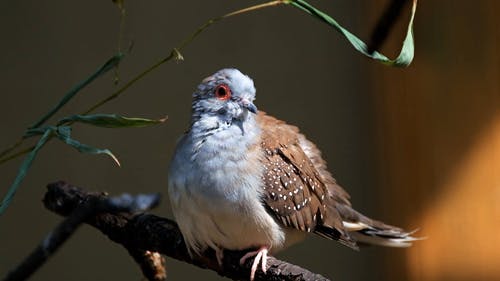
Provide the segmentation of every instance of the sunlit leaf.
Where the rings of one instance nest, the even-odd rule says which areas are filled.
[[[412,62],[414,55],[413,22],[416,10],[417,0],[413,0],[411,15],[409,22],[405,39],[400,53],[396,59],[392,60],[388,58],[384,55],[376,51],[372,53],[369,52],[367,44],[343,27],[335,20],[327,14],[316,8],[303,0],[290,0],[288,3],[317,18],[331,26],[341,33],[355,49],[365,55],[386,65],[402,67],[408,66]]]
[[[135,118],[131,118],[118,115],[114,114],[93,114],[91,115],[74,115],[63,119],[59,121],[59,124],[64,124],[70,122],[80,122],[96,126],[110,128],[142,127],[159,124],[164,122],[168,118],[157,119]]]

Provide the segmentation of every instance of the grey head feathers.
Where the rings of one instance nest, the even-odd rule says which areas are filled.
[[[202,118],[209,118],[214,119],[221,123],[231,123],[236,120],[243,121],[248,115],[248,113],[256,113],[257,109],[253,103],[255,99],[255,87],[252,79],[246,75],[242,74],[239,70],[232,68],[225,68],[204,79],[193,94],[192,113],[192,124]]]

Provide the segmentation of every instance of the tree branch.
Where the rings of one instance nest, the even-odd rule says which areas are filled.
[[[217,263],[214,251],[209,250],[201,256],[191,258],[188,253],[180,231],[176,223],[171,220],[153,215],[141,213],[134,213],[134,210],[117,210],[121,212],[94,212],[91,216],[87,216],[84,222],[98,229],[113,241],[125,247],[137,263],[141,266],[144,276],[150,280],[165,280],[166,276],[164,261],[158,253],[204,268],[211,269],[223,276],[236,280],[248,280],[250,275],[250,269],[253,259],[249,259],[244,265],[239,265],[239,260],[246,251],[225,251],[222,267]],[[43,200],[46,208],[63,216],[71,216],[89,201],[109,201],[107,195],[103,193],[89,192],[64,182],[60,181],[47,185],[48,190]],[[306,270],[298,266],[270,257],[268,261],[268,268],[267,273],[258,270],[254,280],[329,280],[324,277]]]
[[[53,231],[49,233],[28,257],[14,270],[8,273],[4,281],[19,280],[24,280],[28,278],[46,262],[49,258],[76,230],[84,221],[100,213],[123,212],[135,212],[150,209],[158,205],[160,197],[159,194],[133,196],[126,194],[116,197],[108,197],[102,193],[89,193],[90,196],[81,199],[78,204],[74,204],[72,210],[66,214],[67,218],[56,227]],[[52,202],[52,206],[63,204],[63,202],[58,201],[57,190],[50,186],[66,186],[62,181],[48,186],[49,190],[46,194],[44,202]],[[54,202],[50,199],[56,199]],[[50,192],[51,190],[56,192]]]

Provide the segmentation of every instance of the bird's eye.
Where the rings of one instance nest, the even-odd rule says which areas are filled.
[[[228,100],[231,96],[231,91],[228,85],[224,84],[219,84],[215,89],[214,94],[215,92],[215,97],[220,100]]]

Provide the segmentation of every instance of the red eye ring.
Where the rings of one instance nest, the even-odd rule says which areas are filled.
[[[231,90],[228,85],[224,84],[220,84],[215,88],[214,93],[215,97],[220,100],[228,100],[231,96]]]

